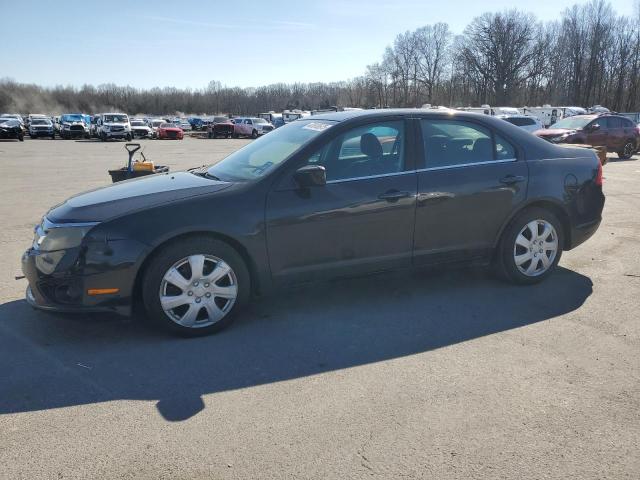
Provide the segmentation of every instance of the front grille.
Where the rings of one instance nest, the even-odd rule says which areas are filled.
[[[71,131],[84,131],[84,128],[80,125],[71,125],[70,128]]]
[[[113,132],[120,132],[124,131],[124,127],[122,126],[113,126],[109,129]]]
[[[177,138],[178,133],[174,131],[168,131],[167,134],[168,138],[175,139]]]

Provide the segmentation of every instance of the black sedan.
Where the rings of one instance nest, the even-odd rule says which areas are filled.
[[[295,121],[250,144],[211,167],[132,180],[75,196],[49,211],[37,227],[33,243],[23,256],[23,269],[29,282],[27,300],[38,308],[62,311],[112,311],[129,314],[133,303],[141,299],[151,320],[182,335],[199,335],[213,332],[227,326],[254,294],[264,294],[274,287],[334,277],[454,262],[492,263],[504,278],[518,284],[534,284],[552,274],[564,250],[573,249],[597,231],[603,210],[602,167],[593,151],[555,146],[503,121],[482,115],[413,110],[337,112]]]
[[[19,120],[12,119],[0,118],[0,139],[17,139],[20,141],[24,141],[24,131],[22,125]]]

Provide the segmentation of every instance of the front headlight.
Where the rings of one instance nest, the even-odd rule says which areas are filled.
[[[35,262],[38,269],[45,274],[52,274],[66,253],[66,250],[80,246],[83,239],[91,228],[98,224],[94,222],[78,224],[72,224],[68,226],[64,224],[54,224],[50,222],[45,218],[41,224],[36,227],[33,245],[33,250],[37,250],[41,253],[36,257]]]
[[[97,222],[93,222],[74,224],[55,224],[44,219],[42,223],[36,227],[33,248],[45,252],[50,252],[78,247],[90,229],[97,225]]]

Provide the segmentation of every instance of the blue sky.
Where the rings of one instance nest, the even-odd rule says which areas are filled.
[[[379,60],[384,50],[400,32],[440,21],[447,22],[455,33],[460,33],[472,18],[488,10],[495,11],[517,7],[532,11],[541,20],[557,19],[564,8],[587,0],[536,0],[532,2],[509,0],[451,0],[447,1],[417,0],[300,0],[168,1],[164,0],[104,2],[66,0],[37,2],[0,0],[0,28],[3,46],[0,50],[0,77],[9,77],[19,81],[50,86],[113,83],[138,87],[164,86],[202,88],[214,79],[228,86],[256,86],[279,82],[302,82],[344,80],[362,74],[366,66]],[[613,0],[612,5],[619,14],[633,14],[633,0]]]

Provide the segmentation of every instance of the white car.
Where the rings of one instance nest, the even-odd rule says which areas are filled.
[[[542,122],[538,118],[530,116],[524,115],[500,115],[498,117],[520,128],[529,132],[533,132],[544,128]]]
[[[40,117],[31,118],[29,125],[29,134],[32,139],[40,137],[48,137],[55,140],[55,132],[53,124],[50,119],[43,116],[42,118]]]
[[[144,138],[151,138],[154,136],[154,132],[152,128],[143,120],[139,119],[131,119],[130,121],[131,129],[131,133],[133,138],[137,137]]]
[[[155,118],[148,121],[149,125],[152,130],[154,139],[155,138],[157,138],[157,133],[159,128],[161,124],[167,123],[166,120],[162,119],[157,119]]]
[[[97,129],[99,138],[103,141],[114,138],[119,139],[125,139],[128,141],[132,140],[132,136],[131,127],[128,115],[123,113],[101,113],[98,120]]]

